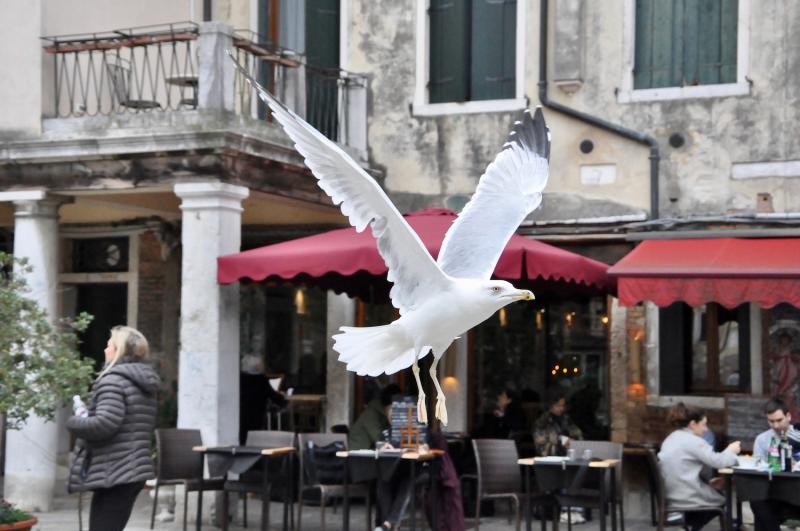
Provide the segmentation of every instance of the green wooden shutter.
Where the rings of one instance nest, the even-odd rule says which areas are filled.
[[[516,0],[472,0],[471,33],[472,37],[471,46],[470,100],[505,99],[514,98],[516,90]]]
[[[684,0],[636,0],[636,19],[634,89],[640,89],[673,86],[679,86],[683,78],[683,64],[682,60],[684,36]]]
[[[636,0],[636,11],[634,89],[678,86],[687,86],[736,82],[736,53],[738,10],[738,0]]]
[[[429,95],[430,103],[452,102],[462,102],[468,99],[468,80],[470,29],[469,24],[470,0],[431,0],[429,14],[430,34],[429,38],[430,46]]]
[[[305,23],[305,41],[307,62],[306,77],[306,120],[329,138],[337,140],[338,134],[338,85],[340,21],[339,0],[306,0]]]

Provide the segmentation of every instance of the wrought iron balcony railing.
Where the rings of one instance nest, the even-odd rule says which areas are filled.
[[[70,117],[203,109],[202,83],[217,83],[234,96],[223,107],[240,115],[259,120],[269,119],[264,106],[237,71],[217,63],[228,59],[214,53],[202,53],[202,46],[220,46],[215,39],[205,40],[201,27],[193,23],[177,23],[160,26],[150,26],[86,35],[43,37],[46,52],[52,56],[53,117]],[[277,47],[249,31],[230,31],[214,36],[223,38],[227,49],[232,49],[237,59],[252,75],[296,112],[333,140],[366,150],[366,81],[364,77],[337,69],[320,69],[307,65],[303,56],[293,51]]]

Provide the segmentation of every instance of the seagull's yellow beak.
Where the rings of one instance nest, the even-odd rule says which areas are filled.
[[[528,301],[536,299],[534,295],[531,291],[527,290],[518,290],[518,293],[514,296],[514,300],[523,300]]]

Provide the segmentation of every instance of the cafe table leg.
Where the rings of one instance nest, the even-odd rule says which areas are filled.
[[[411,483],[411,498],[410,531],[416,531],[416,461],[411,461],[410,463],[411,473],[410,471]]]
[[[343,504],[343,531],[349,531],[349,518],[350,508],[349,485],[349,457],[345,457],[344,460],[343,497],[344,497]]]
[[[199,475],[198,496],[197,506],[196,521],[196,531],[201,531],[202,519],[202,505],[204,485],[204,469],[205,453],[201,454]]]
[[[439,497],[438,495],[439,459],[435,457],[431,462],[431,472],[430,476],[432,505],[431,506],[431,528],[434,530],[438,530],[438,509]]]
[[[531,489],[530,466],[525,466],[524,469],[525,470],[524,475],[525,482],[524,486],[525,492],[525,511],[526,531],[531,531],[532,521],[532,511],[531,504],[532,500]]]
[[[268,466],[269,458],[265,456],[261,458],[263,463],[262,482],[262,491],[261,495],[262,499],[262,510],[261,531],[267,531],[269,525],[270,513],[270,494],[271,486],[268,474]]]
[[[725,524],[729,531],[733,529],[732,522],[733,524],[732,509],[732,474],[726,474],[724,482],[725,488]]]
[[[600,507],[599,513],[600,523],[600,531],[606,531],[606,518],[607,500],[607,496],[605,484],[604,477],[601,476],[601,481],[599,481]]]
[[[609,467],[607,470],[610,475],[610,489],[611,491],[609,496],[610,502],[611,521],[611,525],[612,531],[617,531],[617,515],[616,508],[617,510],[616,487],[616,476],[614,467]]]

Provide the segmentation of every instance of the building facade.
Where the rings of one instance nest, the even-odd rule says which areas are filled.
[[[793,133],[798,111],[798,55],[790,43],[800,21],[800,9],[789,1],[757,4],[751,0],[668,1],[426,0],[221,0],[136,3],[106,2],[102,10],[87,0],[19,0],[3,4],[0,56],[9,73],[0,90],[0,245],[32,260],[34,295],[54,317],[84,310],[99,316],[83,354],[96,357],[108,326],[125,322],[147,334],[164,378],[163,424],[201,428],[206,444],[233,442],[237,428],[240,357],[253,353],[307,394],[327,395],[326,425],[349,423],[375,384],[354,379],[337,361],[327,338],[342,324],[386,322],[391,309],[338,295],[282,285],[217,285],[216,257],[347,224],[320,190],[289,142],[233,68],[227,49],[292,108],[349,151],[381,183],[403,213],[431,206],[461,209],[523,109],[541,104],[552,133],[551,176],[542,207],[523,224],[519,233],[612,264],[644,240],[723,235],[792,236],[799,209],[800,141]],[[747,301],[733,309],[715,305],[658,307],[650,301],[628,308],[601,294],[559,287],[531,308],[511,307],[454,344],[445,384],[453,431],[476,431],[495,394],[509,385],[537,404],[549,389],[562,388],[597,406],[597,436],[628,442],[653,442],[663,437],[663,408],[678,400],[705,406],[718,430],[723,430],[725,393],[791,393],[799,316],[792,305],[766,310]],[[54,424],[35,421],[5,437],[5,497],[32,508],[48,508],[70,444],[61,420]],[[676,329],[687,339],[682,344],[663,344]],[[33,438],[41,442],[34,453],[25,444]],[[667,371],[679,358],[682,371]]]

